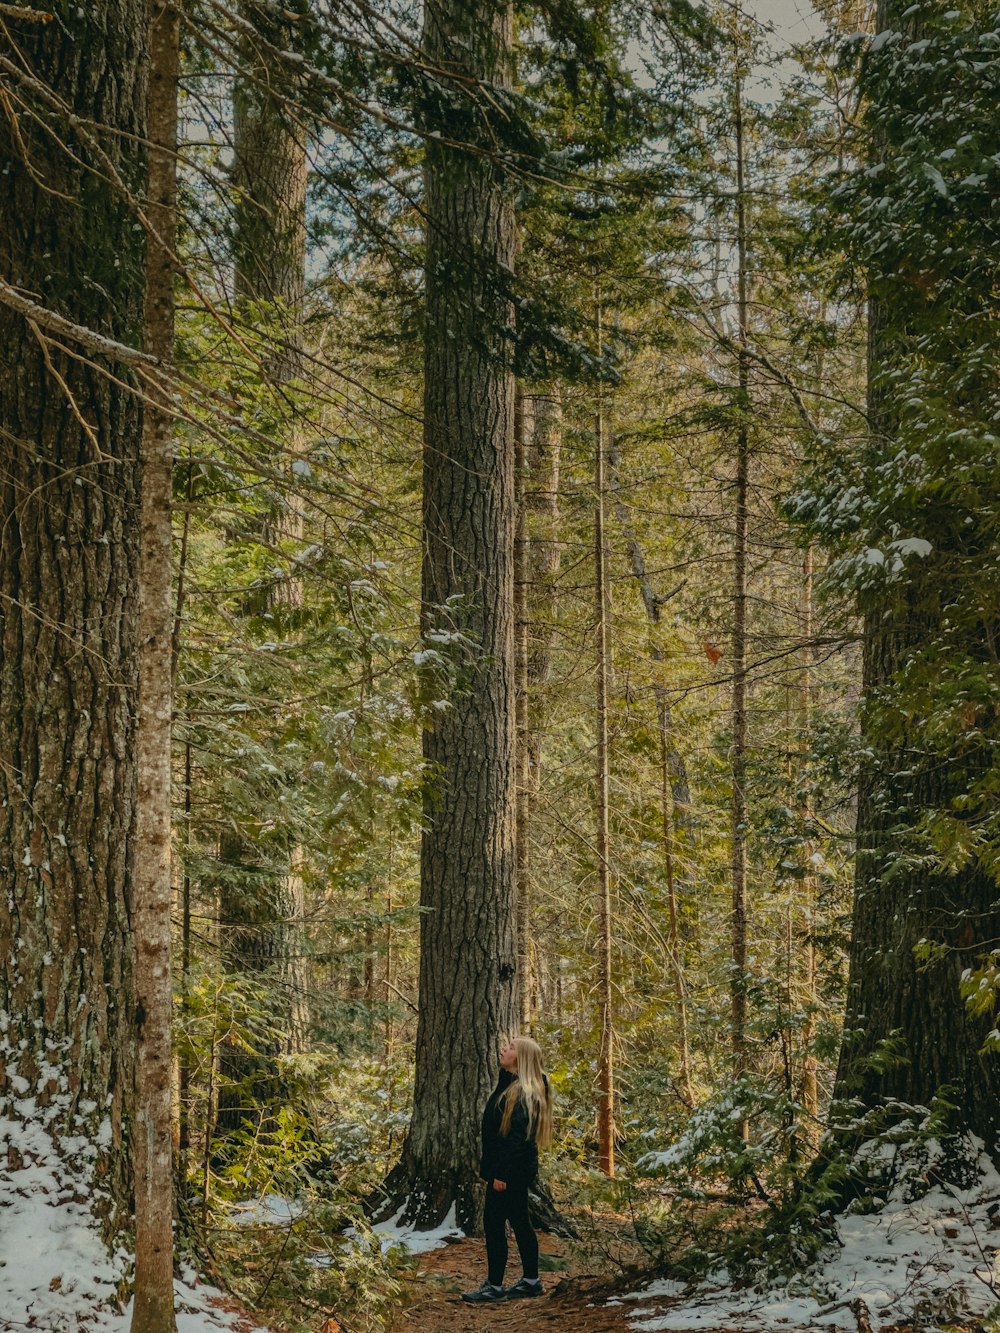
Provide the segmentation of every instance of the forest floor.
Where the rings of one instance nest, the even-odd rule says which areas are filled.
[[[461,1301],[461,1293],[478,1287],[485,1277],[485,1247],[482,1238],[456,1240],[422,1255],[410,1292],[410,1301],[393,1326],[392,1333],[497,1333],[517,1329],[521,1333],[551,1333],[559,1325],[573,1333],[601,1333],[605,1330],[628,1328],[625,1309],[602,1304],[609,1291],[608,1277],[584,1271],[589,1266],[572,1245],[555,1236],[540,1236],[541,1276],[546,1289],[544,1297],[476,1307]],[[514,1246],[507,1280],[513,1282],[521,1275]]]
[[[838,1243],[808,1282],[759,1290],[734,1290],[721,1272],[692,1287],[648,1272],[649,1256],[622,1243],[629,1230],[627,1217],[588,1214],[581,1241],[542,1235],[540,1269],[546,1293],[542,1298],[479,1306],[462,1302],[461,1293],[478,1287],[485,1275],[485,1246],[481,1238],[457,1238],[419,1255],[408,1287],[406,1304],[391,1327],[391,1333],[601,1333],[908,1333],[946,1327],[952,1332],[1000,1333],[1000,1286],[989,1236],[1000,1180],[992,1170],[968,1192],[932,1190],[919,1200],[891,1202],[878,1213],[841,1219]],[[508,1282],[521,1276],[516,1250],[512,1244]]]

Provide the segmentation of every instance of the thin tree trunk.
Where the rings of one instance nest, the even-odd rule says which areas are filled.
[[[136,941],[135,1185],[136,1259],[132,1333],[173,1333],[173,1201],[171,1087],[171,762],[173,605],[172,600],[172,421],[165,395],[156,394],[156,403],[146,408],[142,440],[139,597],[138,790],[136,831],[134,928]],[[179,71],[179,12],[172,0],[158,0],[151,13],[148,130],[150,148],[147,265],[145,312],[145,349],[166,366],[172,364],[174,336],[174,244],[176,225],[177,90]]]
[[[184,745],[184,829],[183,835],[184,868],[181,880],[181,903],[180,996],[181,1026],[186,1038],[191,1011],[190,980],[192,931],[190,858],[192,823],[192,748],[189,740]],[[190,1168],[191,1130],[190,1112],[191,1062],[184,1041],[179,1059],[178,1088],[178,1185],[183,1197],[187,1192],[188,1173]]]
[[[531,863],[531,831],[540,787],[545,708],[543,689],[550,672],[556,617],[556,581],[560,565],[558,496],[562,422],[561,398],[557,386],[547,392],[518,392],[516,471],[518,491],[515,547],[518,805],[517,809],[519,996],[521,1028],[527,1032],[541,1001],[537,944],[532,932],[533,873]]]
[[[517,636],[518,897],[519,997],[521,1028],[527,1032],[535,1015],[543,1005],[540,978],[543,964],[532,929],[533,875],[531,860],[531,832],[540,787],[545,708],[543,687],[549,676],[554,641],[557,597],[556,582],[560,564],[558,496],[562,422],[562,406],[558,386],[548,392],[519,392],[516,471],[518,486],[515,573]]]
[[[596,814],[598,958],[597,979],[600,1042],[598,1061],[598,1167],[607,1177],[615,1174],[615,1121],[613,1052],[614,1030],[613,1007],[611,883],[609,817],[608,674],[608,597],[604,527],[605,483],[605,455],[603,393],[598,385],[598,403],[595,415],[594,502],[595,600],[595,723],[597,736],[595,782]],[[598,337],[601,338],[601,313],[598,305]]]
[[[812,1047],[815,1031],[815,1013],[818,1002],[814,921],[816,902],[816,879],[811,860],[812,844],[808,836],[804,844],[804,873],[801,887],[804,935],[802,965],[806,1019],[802,1031],[803,1049],[802,1104],[807,1116],[807,1135],[815,1142],[819,1127],[818,1064]],[[809,785],[808,756],[811,746],[812,714],[813,551],[810,544],[804,553],[801,604],[802,663],[799,682],[800,778],[804,788],[800,806],[804,828],[808,831],[813,821],[813,805]]]
[[[526,502],[526,437],[534,429],[530,416],[532,403],[518,386],[516,391],[515,430],[516,525],[514,542],[516,747],[517,765],[516,842],[517,881],[516,902],[518,953],[518,1003],[520,1032],[529,1033],[531,1025],[531,996],[532,992],[530,870],[531,739],[529,729],[528,643],[529,635],[528,590],[529,586],[528,553],[528,520]]]
[[[678,1062],[682,1098],[689,1107],[694,1107],[694,1094],[691,1080],[689,1028],[686,985],[680,937],[677,880],[675,869],[675,813],[680,789],[687,803],[689,799],[686,765],[673,740],[672,718],[666,690],[658,681],[654,686],[654,698],[657,716],[660,762],[660,808],[668,908],[668,938],[670,950],[670,963],[678,1015]],[[617,443],[613,437],[607,452],[610,486],[616,498],[616,513],[625,535],[632,570],[637,582],[651,628],[658,626],[663,599],[656,594],[648,575],[644,556],[627,507],[621,496],[621,456]],[[652,660],[657,663],[664,663],[663,649],[651,631],[649,649]]]
[[[493,96],[479,87],[511,88],[513,17],[507,0],[442,0],[425,5],[423,47],[441,83],[429,95],[434,107],[426,112],[425,205],[426,230],[422,621],[429,642],[446,645],[462,664],[462,682],[424,726],[425,820],[421,849],[421,947],[413,1115],[399,1166],[386,1183],[392,1202],[405,1199],[404,1219],[433,1227],[454,1203],[458,1223],[468,1230],[476,1226],[480,1116],[496,1075],[501,1035],[514,1029],[518,1000],[516,921],[513,553],[515,487],[513,450],[514,388],[507,334],[514,314],[508,286],[516,249],[511,184],[494,152],[465,152],[444,141],[466,140],[492,150],[488,124]]]
[[[245,35],[241,43],[241,66],[234,90],[234,288],[237,305],[246,320],[265,329],[268,350],[263,359],[267,392],[276,396],[302,372],[307,160],[303,129],[289,119],[289,110],[271,89],[276,75],[264,43],[283,49],[289,38],[289,26],[281,14],[256,0],[241,0],[240,11],[262,40]],[[220,857],[229,867],[221,879],[219,896],[224,961],[229,970],[270,984],[269,1036],[255,1038],[253,1052],[230,1042],[219,1046],[220,1087],[217,1102],[217,1131],[228,1133],[242,1129],[248,1118],[256,1121],[258,1102],[272,1106],[285,1100],[285,1081],[278,1071],[279,1056],[302,1052],[307,1032],[307,985],[303,885],[295,867],[297,852],[289,848],[287,869],[262,869],[243,829],[234,829],[221,840]],[[266,591],[257,610],[269,610],[277,601],[297,602],[302,594],[292,582]],[[262,521],[263,539],[290,537],[288,515],[269,515]]]
[[[739,356],[738,371],[734,546],[733,551],[733,610],[731,719],[732,723],[731,786],[731,1038],[736,1074],[744,1072],[747,1066],[746,1039],[747,1006],[746,1002],[748,834],[747,767],[748,732],[746,690],[747,686],[747,542],[750,454],[748,429],[749,395],[747,261],[747,236],[742,75],[737,71],[734,96],[737,184],[737,240],[738,278],[737,307]]]

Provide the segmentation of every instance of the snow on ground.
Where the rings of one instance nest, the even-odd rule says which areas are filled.
[[[295,1201],[276,1194],[266,1194],[257,1199],[231,1205],[229,1212],[234,1224],[241,1227],[256,1226],[289,1227],[302,1212],[301,1205]]]
[[[399,1220],[406,1207],[405,1203],[393,1217],[372,1227],[373,1233],[378,1236],[383,1253],[397,1245],[415,1254],[428,1252],[440,1248],[451,1241],[465,1239],[464,1234],[456,1222],[454,1204],[436,1229],[428,1231],[418,1230],[412,1227],[400,1225]],[[355,1229],[351,1228],[344,1233],[350,1237],[356,1235]]]
[[[122,1249],[109,1255],[91,1206],[95,1195],[89,1183],[96,1146],[85,1136],[62,1140],[63,1156],[57,1157],[44,1122],[46,1114],[21,1101],[17,1110],[28,1117],[24,1122],[0,1118],[0,1327],[7,1333],[28,1329],[49,1333],[129,1333],[131,1305],[121,1308],[116,1295],[130,1267],[130,1255]],[[192,1269],[174,1284],[178,1333],[265,1333],[223,1305],[231,1305],[220,1291],[199,1281]]]
[[[938,1185],[916,1200],[906,1200],[902,1189],[893,1192],[879,1213],[840,1216],[837,1222],[838,1243],[817,1266],[783,1285],[764,1290],[735,1291],[722,1271],[686,1293],[678,1282],[662,1281],[623,1298],[637,1305],[629,1320],[636,1333],[733,1328],[747,1331],[793,1329],[854,1331],[860,1326],[858,1301],[863,1302],[875,1333],[918,1315],[923,1328],[963,1315],[981,1317],[1000,1303],[1000,1178],[987,1157],[979,1156],[980,1179],[968,1190]]]

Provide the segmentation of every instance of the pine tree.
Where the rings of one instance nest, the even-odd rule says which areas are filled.
[[[424,729],[427,786],[421,860],[421,954],[413,1116],[400,1163],[387,1188],[407,1201],[406,1219],[436,1225],[454,1202],[460,1225],[474,1227],[480,1115],[496,1074],[501,1039],[516,1023],[514,663],[514,386],[510,340],[515,231],[511,186],[497,148],[490,104],[503,103],[512,78],[512,10],[507,0],[448,1],[425,8],[423,48],[437,76],[426,117],[425,201],[424,418],[422,631],[425,642],[455,656],[461,667],[460,684]]]
[[[998,1068],[983,1052],[991,1028],[988,1007],[966,1005],[962,974],[979,972],[1000,934],[1000,909],[991,828],[995,616],[979,573],[994,557],[996,382],[984,369],[996,360],[996,325],[988,312],[997,277],[993,227],[987,128],[997,117],[995,21],[982,9],[941,14],[934,6],[907,7],[885,0],[864,70],[869,148],[866,164],[843,196],[851,204],[854,255],[867,267],[869,303],[869,438],[866,453],[848,470],[862,500],[845,514],[850,543],[835,538],[840,575],[857,592],[864,615],[864,697],[858,803],[858,848],[847,1021],[836,1091],[873,1107],[887,1098],[926,1106],[941,1091],[955,1103],[955,1122],[998,1144]],[[819,532],[834,537],[828,491],[810,510]]]
[[[107,1119],[106,1166],[116,1205],[127,1212],[132,1170],[124,1142],[132,1077],[133,976],[131,922],[136,775],[135,742],[140,406],[125,369],[143,336],[143,244],[130,201],[143,194],[146,99],[146,10],[135,0],[96,0],[92,5],[56,4],[57,21],[47,24],[6,13],[0,39],[24,112],[0,119],[0,155],[4,162],[0,231],[4,300],[0,308],[0,488],[0,754],[0,833],[7,869],[0,910],[0,1007],[8,1018],[1,1092],[8,1108],[17,1088],[32,1087],[53,1112],[45,1121],[54,1132]]]

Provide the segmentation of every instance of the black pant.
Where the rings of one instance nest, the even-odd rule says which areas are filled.
[[[488,1281],[498,1287],[503,1284],[508,1254],[506,1223],[510,1222],[515,1237],[525,1278],[538,1278],[538,1242],[528,1216],[528,1184],[508,1184],[504,1191],[495,1191],[491,1181],[487,1187],[483,1217],[488,1263]]]

